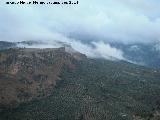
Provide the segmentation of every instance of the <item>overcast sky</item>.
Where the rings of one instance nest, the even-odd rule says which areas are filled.
[[[101,48],[112,48],[106,42],[122,42],[127,44],[130,43],[148,43],[158,41],[160,41],[160,0],[91,0],[79,0],[79,5],[6,5],[5,2],[10,0],[0,0],[0,40],[5,41],[13,41],[36,40],[48,40],[52,41],[56,40],[69,42],[68,41],[82,43],[89,41],[93,45],[97,46],[98,51],[98,46]],[[118,50],[118,56],[122,56],[120,57],[123,58],[122,51]],[[82,44],[86,47],[88,45]],[[11,0],[17,2],[16,0]],[[42,1],[48,1],[44,0]]]

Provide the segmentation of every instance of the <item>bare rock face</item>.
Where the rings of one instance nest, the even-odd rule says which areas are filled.
[[[28,48],[24,49],[20,48],[4,50],[5,51],[0,51],[0,105],[14,105],[14,104],[28,101],[32,100],[36,98],[41,98],[49,95],[52,90],[53,92],[53,89],[56,84],[56,80],[60,79],[59,78],[59,73],[60,73],[63,66],[66,65],[73,67],[74,66],[75,68],[73,61],[76,60],[81,60],[86,58],[86,56],[80,53],[76,52],[74,53],[66,52],[64,47],[60,48],[54,48],[40,49]]]

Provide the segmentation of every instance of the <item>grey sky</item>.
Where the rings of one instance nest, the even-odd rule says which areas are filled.
[[[0,40],[7,41],[13,41],[36,40],[56,40],[65,41],[67,38],[69,42],[68,36],[72,36],[72,39],[77,42],[82,41],[84,42],[88,39],[79,39],[85,36],[92,39],[89,40],[92,45],[96,40],[96,44],[107,44],[106,41],[116,42],[131,43],[148,43],[158,41],[160,41],[160,0],[98,0],[79,0],[79,5],[20,5],[5,5],[6,0],[0,0]],[[76,35],[82,36],[77,38]],[[42,1],[48,1],[44,0]]]

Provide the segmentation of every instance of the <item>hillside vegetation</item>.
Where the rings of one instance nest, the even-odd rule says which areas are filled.
[[[0,113],[0,119],[3,120],[160,120],[160,71],[158,70],[149,69],[122,61],[111,61],[100,59],[90,59],[79,53],[72,54],[65,52],[64,48],[57,49],[15,49],[5,50],[0,52],[0,90],[1,88],[0,101],[1,106]]]

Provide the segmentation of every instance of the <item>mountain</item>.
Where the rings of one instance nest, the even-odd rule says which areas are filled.
[[[142,44],[138,43],[140,44],[129,44],[115,43],[111,43],[112,46],[123,51],[124,55],[124,57],[128,60],[132,61],[133,63],[141,65],[152,68],[160,68],[160,44],[158,43]]]
[[[160,69],[160,41],[154,40],[150,42],[141,42],[141,39],[139,42],[123,42],[120,40],[118,41],[114,39],[109,38],[107,39],[102,37],[101,40],[107,41],[103,43],[108,44],[112,46],[112,47],[122,51],[124,53],[123,56],[125,59],[133,63],[147,67],[151,68],[155,68]],[[98,41],[99,43],[99,37],[98,37],[91,35],[86,34],[82,34],[78,32],[77,33],[73,33],[68,36],[69,38],[74,39],[80,40],[83,43],[88,45],[92,45],[93,42],[97,43]],[[142,41],[146,41],[144,40],[146,39],[142,40]],[[135,41],[137,41],[136,39]]]
[[[2,50],[0,52],[0,120],[159,120],[160,118],[160,79],[160,70],[147,68],[123,61],[112,61],[101,59],[91,59],[80,53],[73,50],[70,46],[65,46],[67,47],[42,49],[34,48],[13,48]]]
[[[36,49],[32,48],[28,49],[18,48],[12,49],[8,49],[0,52],[0,76],[1,74],[0,81],[0,87],[1,91],[0,98],[0,104],[3,105],[10,105],[23,102],[31,100],[36,97],[47,96],[55,85],[56,84],[56,80],[59,79],[58,76],[64,64],[68,65],[72,67],[72,62],[70,61],[76,60],[80,60],[86,57],[83,55],[79,53],[70,53],[66,52],[65,48],[61,47],[63,48],[51,49]]]
[[[141,43],[137,44],[131,43],[133,44],[126,44],[115,42],[108,42],[108,44],[109,44],[113,47],[120,50],[124,53],[123,56],[126,60],[132,62],[132,63],[140,65],[151,68],[155,68],[160,69],[160,43],[156,43],[144,44]],[[58,47],[56,48],[63,47],[67,47],[68,45],[69,44],[57,41],[48,42],[48,43],[44,41],[38,40],[40,41],[35,41],[29,40],[31,41],[13,42],[8,42],[0,41],[0,50],[3,49],[14,48],[18,47],[23,48],[27,47],[28,48],[49,48]],[[110,59],[116,59],[111,56],[112,58]],[[86,42],[85,44],[91,44]],[[71,48],[71,46],[68,47]]]

